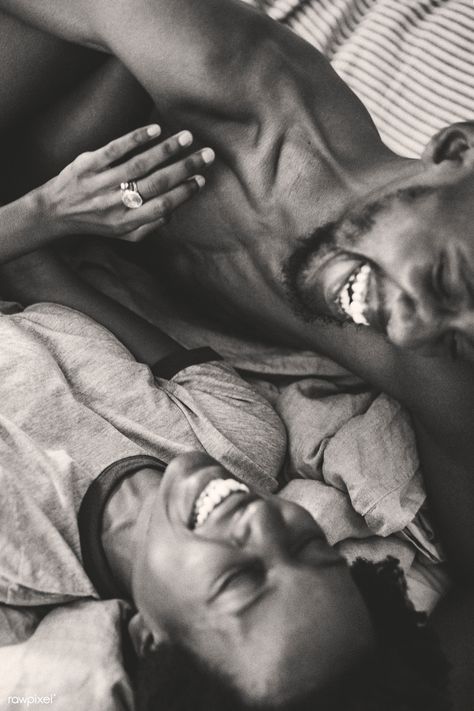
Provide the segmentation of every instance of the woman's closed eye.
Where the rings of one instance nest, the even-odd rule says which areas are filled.
[[[216,596],[228,591],[247,592],[253,592],[257,589],[264,583],[266,576],[266,572],[263,564],[259,561],[249,561],[238,566],[228,571],[218,583],[218,588]]]

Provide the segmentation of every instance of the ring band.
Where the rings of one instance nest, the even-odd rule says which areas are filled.
[[[127,182],[122,182],[120,186],[122,203],[129,209],[135,209],[140,207],[143,203],[143,199],[138,189],[137,182],[132,180]]]

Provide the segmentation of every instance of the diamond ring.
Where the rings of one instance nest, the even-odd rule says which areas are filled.
[[[130,181],[121,183],[120,187],[121,193],[121,199],[124,206],[130,209],[135,209],[140,207],[143,203],[143,199],[140,193],[139,193],[136,181]]]

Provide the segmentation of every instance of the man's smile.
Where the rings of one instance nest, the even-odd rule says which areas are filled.
[[[334,299],[338,315],[358,325],[370,326],[379,331],[385,333],[388,319],[381,276],[369,262],[361,262],[349,275],[344,281],[342,286],[336,293]]]

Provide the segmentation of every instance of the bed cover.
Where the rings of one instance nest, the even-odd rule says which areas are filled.
[[[417,157],[433,133],[450,122],[474,119],[474,4],[468,0],[246,0],[287,25],[326,54],[338,72],[366,104],[386,143],[399,154]],[[0,607],[0,709],[10,709],[12,705],[31,706],[50,704],[58,711],[133,711],[133,695],[123,663],[121,642],[128,607],[119,601],[81,601],[50,610]],[[351,409],[352,396],[362,398],[359,409],[351,410],[355,416],[369,413],[376,397],[362,390],[359,381],[334,363],[315,354],[278,349],[220,332],[204,318],[200,324],[171,309],[165,294],[160,294],[135,268],[112,255],[93,248],[81,258],[83,273],[95,284],[164,328],[187,347],[210,344],[245,372],[278,406],[297,407],[299,390],[307,388],[322,395],[343,396],[344,407]],[[317,460],[304,454],[318,450],[311,438],[330,439],[342,429],[334,426],[332,433],[300,429],[296,425],[291,442],[306,442],[303,453],[296,447],[300,468],[318,466]],[[359,527],[383,525],[383,519],[374,521],[352,516],[344,499],[340,506],[340,521],[349,521],[336,532],[340,540]],[[324,509],[324,497],[307,488],[316,483],[303,478],[303,488],[291,496],[304,501],[311,510],[316,498]],[[333,399],[338,424],[352,428],[355,418],[341,413]],[[284,393],[274,382],[274,375],[287,376],[293,383]],[[384,554],[384,539],[380,539],[378,554]],[[318,409],[320,402],[316,396],[310,404]],[[400,544],[399,555],[404,556],[404,547]]]

